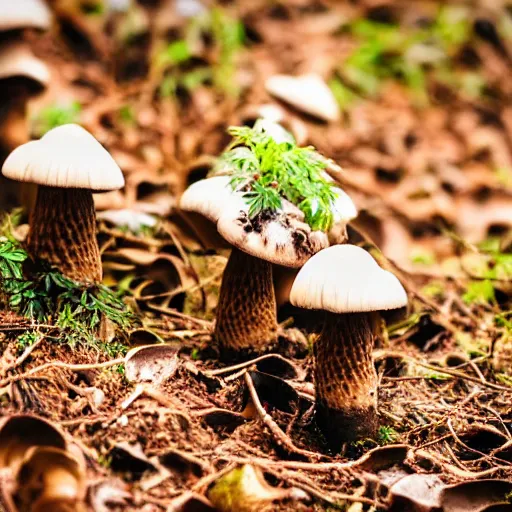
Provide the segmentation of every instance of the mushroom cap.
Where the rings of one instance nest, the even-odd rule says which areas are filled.
[[[0,79],[14,78],[17,77],[25,78],[35,83],[37,89],[45,88],[48,84],[50,79],[50,74],[48,68],[41,60],[34,56],[27,44],[22,41],[15,41],[4,42],[0,47]]]
[[[124,178],[121,170],[112,157],[94,137],[82,127],[74,124],[68,124],[52,129],[39,140],[29,142],[15,149],[5,160],[2,170],[3,175],[13,180],[60,188],[76,188],[89,189],[93,191],[106,191],[118,189],[124,187]]]
[[[27,28],[33,28],[45,30],[49,28],[51,24],[51,13],[44,0],[4,0],[0,2],[0,31],[4,31]]]
[[[324,310],[336,313],[350,313],[386,310],[399,308],[407,305],[407,294],[396,276],[389,272],[382,269],[368,252],[356,246],[346,244],[331,246],[312,257],[299,272],[293,284],[290,295],[291,304],[302,308]]]
[[[340,113],[338,105],[330,89],[321,76],[313,73],[296,77],[287,75],[275,75],[268,78],[265,84],[266,90],[274,96],[303,111],[326,121],[335,121],[339,119]]]
[[[334,202],[332,206],[332,211],[334,215],[334,224],[343,223],[345,224],[349,222],[353,219],[357,217],[358,213],[355,205],[349,195],[345,191],[338,187],[332,188],[338,196]]]
[[[179,205],[181,210],[201,214],[209,220],[213,222],[217,222],[223,211],[227,208],[243,208],[245,203],[242,197],[232,190],[230,183],[232,177],[225,175],[200,180],[188,187],[181,197]]]
[[[308,224],[303,222],[300,215],[295,213],[284,204],[283,209],[264,217],[250,219],[248,213],[248,205],[244,203],[243,208],[226,210],[220,218],[217,224],[218,232],[230,243],[239,249],[255,257],[280,265],[288,267],[301,267],[311,256],[329,245],[327,235],[320,231],[312,231]]]

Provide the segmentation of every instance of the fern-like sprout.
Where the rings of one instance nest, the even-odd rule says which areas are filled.
[[[333,187],[322,175],[328,165],[328,160],[321,155],[312,147],[300,147],[294,142],[285,141],[281,142],[275,140],[267,131],[262,123],[258,121],[253,127],[232,127],[228,130],[234,139],[225,153],[221,156],[219,165],[228,170],[232,177],[231,182],[233,189],[240,190],[249,206],[249,215],[252,219],[264,210],[274,211],[281,207],[283,197],[294,204],[304,212],[306,222],[315,230],[327,230],[333,225],[333,203],[338,197]]]

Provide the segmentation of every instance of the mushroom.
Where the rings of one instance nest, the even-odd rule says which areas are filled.
[[[283,199],[283,208],[274,212],[266,212],[252,219],[248,215],[248,206],[240,193],[232,189],[229,176],[217,176],[197,182],[189,187],[181,198],[180,208],[185,212],[202,241],[211,246],[232,246],[232,251],[223,278],[219,298],[214,336],[225,355],[245,350],[259,350],[275,338],[277,333],[276,304],[272,278],[272,264],[299,268],[311,255],[328,246],[327,235],[320,231],[314,231],[303,221],[304,217],[299,209]]]
[[[31,28],[45,30],[50,28],[51,22],[51,13],[44,0],[24,0],[22,1],[5,1],[0,3],[0,31],[5,31],[18,30],[26,28]]]
[[[332,92],[321,76],[314,73],[299,76],[279,75],[274,75],[268,78],[265,83],[265,87],[268,93],[302,111],[325,121],[337,121],[340,116],[340,111],[335,98]]]
[[[317,421],[332,448],[338,450],[343,442],[373,436],[377,428],[377,376],[372,360],[372,354],[377,325],[378,311],[401,308],[407,304],[407,294],[395,275],[380,268],[371,255],[359,247],[347,244],[329,247],[312,257],[299,272],[291,289],[290,302],[297,307],[326,311],[322,331],[314,346],[315,364],[316,408]]]
[[[6,150],[10,150],[28,140],[28,128],[26,112],[27,101],[30,97],[42,92],[47,85],[50,78],[48,69],[43,62],[34,56],[28,46],[23,41],[10,41],[0,44],[0,92],[3,98],[7,98],[7,106],[3,109],[3,114],[0,120],[0,141]]]
[[[29,129],[27,115],[27,103],[30,98],[42,92],[49,82],[49,72],[44,63],[35,57],[25,43],[16,40],[0,43],[0,164],[8,153],[17,146],[29,141]],[[1,189],[0,198],[7,207],[18,203],[18,192],[13,186],[9,187],[4,179],[0,178]]]
[[[232,251],[223,276],[217,309],[214,336],[223,351],[236,353],[242,350],[260,350],[271,341],[275,339],[277,334],[276,301],[273,283],[273,264],[293,268],[300,268],[311,256],[329,245],[327,235],[321,231],[313,231],[294,210],[303,213],[294,206],[283,199],[283,209],[272,212],[265,212],[254,218],[250,218],[247,205],[239,209],[229,209],[221,215],[217,224],[218,231],[233,247]]]
[[[296,207],[284,199],[282,209],[253,219],[249,218],[247,206],[240,193],[234,192],[229,184],[230,176],[219,176],[202,180],[192,185],[181,198],[180,207],[186,212],[201,240],[206,241],[206,245],[219,247],[229,243],[232,250],[223,278],[218,303],[214,337],[226,355],[243,350],[260,350],[270,341],[275,339],[277,330],[276,309],[276,298],[272,279],[274,269],[280,276],[285,268],[299,268],[314,254],[329,245],[327,235],[320,231],[313,231],[304,221],[304,214]],[[336,210],[336,221],[346,223],[353,215],[354,208],[352,202],[344,214],[340,208]],[[343,196],[342,204],[348,204]]]
[[[11,150],[29,140],[29,128],[27,118],[27,104],[29,99],[44,90],[49,81],[49,73],[44,63],[33,55],[28,45],[22,38],[22,30],[27,28],[43,30],[49,28],[51,23],[51,12],[43,0],[25,0],[23,1],[6,1],[0,2],[0,165]],[[31,188],[26,186],[20,187],[8,183],[0,175],[0,202],[8,208],[19,203],[20,199],[24,203],[30,203]]]
[[[15,149],[7,158],[2,168],[3,176],[18,181],[39,184],[36,204],[31,216],[29,233],[27,239],[27,249],[32,258],[46,261],[61,271],[65,276],[82,283],[99,283],[102,278],[102,268],[96,234],[96,221],[92,193],[119,189],[124,186],[123,174],[109,153],[84,128],[70,123],[51,130],[38,141],[31,141]]]

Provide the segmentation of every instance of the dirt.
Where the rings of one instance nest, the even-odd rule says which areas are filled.
[[[512,41],[504,23],[511,18],[507,7],[478,2],[465,13],[471,35],[462,43],[446,49],[449,70],[426,66],[424,92],[429,101],[421,104],[401,76],[381,79],[377,93],[368,94],[346,74],[347,60],[362,41],[348,24],[355,20],[393,21],[405,32],[423,17],[432,23],[440,6],[432,1],[412,6],[407,2],[337,2],[301,0],[221,2],[221,11],[245,24],[246,40],[226,65],[226,50],[207,29],[196,41],[192,58],[163,70],[154,65],[152,53],[185,37],[188,21],[157,1],[136,3],[131,18],[120,13],[88,16],[59,1],[52,2],[57,21],[51,32],[25,34],[35,53],[47,63],[54,79],[47,93],[30,105],[32,117],[69,98],[83,105],[77,119],[111,152],[126,176],[124,191],[95,197],[97,210],[127,208],[159,217],[159,226],[134,232],[101,220],[99,237],[106,284],[123,286],[127,302],[137,315],[139,325],[117,337],[127,349],[164,340],[178,350],[177,371],[163,382],[127,382],[124,354],[110,355],[97,347],[64,344],[54,326],[37,324],[8,311],[0,311],[0,416],[28,412],[52,420],[85,455],[89,509],[147,512],[173,510],[173,500],[189,490],[204,495],[226,472],[247,462],[263,472],[268,483],[281,489],[296,487],[307,494],[308,500],[261,501],[253,510],[402,510],[392,484],[410,474],[421,478],[408,492],[414,510],[419,510],[424,479],[435,475],[441,487],[482,480],[512,480],[512,327],[511,323],[512,115],[510,108]],[[226,251],[203,248],[175,207],[182,190],[204,176],[229,141],[225,128],[254,120],[257,107],[270,102],[283,110],[284,124],[303,145],[310,144],[344,168],[330,173],[355,201],[360,215],[349,227],[349,241],[368,249],[383,267],[394,272],[406,288],[411,302],[406,310],[385,313],[374,356],[379,378],[379,437],[346,445],[339,454],[331,453],[315,423],[312,348],[321,316],[284,305],[279,312],[280,340],[271,357],[228,369],[218,361],[210,339]],[[358,99],[342,108],[340,122],[326,123],[274,99],[265,92],[264,80],[272,74],[317,72],[351,90]],[[170,77],[176,81],[206,66],[214,74],[192,90],[181,83],[166,97],[159,87]],[[228,77],[241,88],[238,96],[226,92],[215,77],[220,67],[233,64],[236,72]],[[39,335],[34,346],[22,346],[19,337],[29,331]],[[120,503],[100,502],[105,495],[117,495]],[[252,381],[262,409],[249,395]],[[386,62],[398,52],[394,49],[379,56]],[[471,495],[467,487],[456,488],[462,498]],[[467,87],[484,83],[478,93]],[[257,232],[264,218],[252,223]]]

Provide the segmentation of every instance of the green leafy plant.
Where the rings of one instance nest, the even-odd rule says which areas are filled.
[[[19,350],[24,350],[34,344],[41,336],[40,334],[34,331],[26,331],[17,337],[17,344]]]
[[[82,109],[80,103],[73,101],[72,103],[66,104],[55,104],[47,107],[40,111],[32,122],[32,133],[37,137],[42,137],[47,132],[52,129],[65,124],[74,123],[78,123]]]
[[[380,92],[383,82],[389,79],[401,81],[406,85],[419,105],[428,103],[427,85],[429,76],[458,92],[472,99],[481,97],[485,91],[486,82],[482,76],[474,72],[457,72],[452,69],[450,60],[471,37],[471,23],[466,8],[459,6],[443,6],[439,10],[435,18],[429,26],[413,29],[392,24],[379,23],[365,19],[357,19],[350,24],[349,29],[359,44],[344,62],[339,74],[346,82],[364,96],[374,97]],[[334,86],[333,91],[343,104],[354,97],[348,93],[352,90],[339,81]]]
[[[28,259],[27,253],[16,243],[3,236],[0,240],[0,302],[22,315],[40,322],[53,322],[60,330],[67,342],[73,344],[84,342],[100,346],[96,336],[103,317],[124,330],[134,321],[133,316],[127,309],[122,299],[110,289],[102,284],[86,287],[69,279],[52,268],[43,268],[33,273],[31,280],[25,279],[22,266]],[[111,351],[115,348],[116,353],[121,347],[108,346]]]
[[[274,211],[281,207],[283,197],[304,211],[306,221],[314,230],[328,230],[334,221],[333,204],[337,197],[332,184],[326,181],[321,174],[327,167],[328,161],[311,147],[299,147],[293,142],[278,142],[257,122],[254,127],[231,127],[228,132],[233,136],[233,140],[227,151],[222,155],[219,164],[219,168],[227,168],[232,176],[231,182],[232,188],[241,191],[249,206],[249,216],[253,218],[265,210]]]
[[[234,77],[236,70],[236,63],[237,55],[244,45],[245,36],[243,24],[238,20],[229,15],[221,8],[215,7],[191,19],[185,30],[184,37],[167,45],[156,54],[155,64],[158,69],[164,70],[164,76],[161,82],[160,89],[161,96],[170,97],[175,95],[179,86],[188,91],[192,91],[201,85],[212,84],[219,91],[228,95],[237,96],[239,92],[239,87]],[[195,65],[193,58],[204,59],[206,55],[211,65]],[[207,55],[204,49],[204,39],[210,41]]]
[[[378,433],[378,440],[380,444],[390,444],[396,442],[399,438],[399,434],[394,428],[387,426],[380,426]]]

